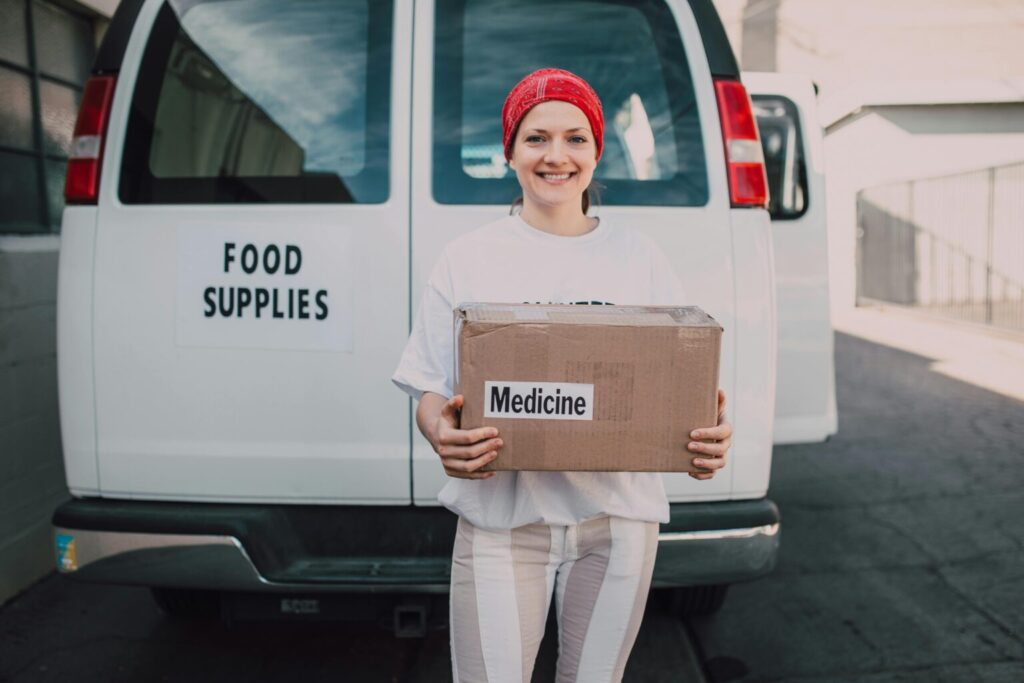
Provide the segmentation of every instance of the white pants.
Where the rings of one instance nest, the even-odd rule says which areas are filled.
[[[658,524],[606,516],[571,526],[534,524],[510,530],[489,531],[475,527],[460,516],[453,554],[450,606],[453,677],[456,682],[529,683],[554,591],[559,629],[559,654],[556,679],[558,683],[620,681],[639,629],[650,584],[657,547]]]

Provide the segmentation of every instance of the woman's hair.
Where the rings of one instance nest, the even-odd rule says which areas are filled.
[[[591,206],[595,207],[600,206],[600,197],[599,184],[593,180],[582,194],[581,201],[582,212],[585,216]],[[514,215],[522,211],[524,202],[522,194],[511,203],[509,215]]]

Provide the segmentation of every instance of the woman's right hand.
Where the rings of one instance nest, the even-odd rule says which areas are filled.
[[[438,394],[425,394],[419,407],[427,413],[420,422],[421,429],[441,459],[445,471],[448,476],[469,479],[486,479],[494,476],[495,472],[478,472],[480,468],[494,460],[503,443],[494,427],[485,427],[469,430],[459,429],[459,414],[465,397],[457,395],[446,401]]]

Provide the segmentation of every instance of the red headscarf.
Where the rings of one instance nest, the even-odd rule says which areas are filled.
[[[508,94],[502,110],[504,152],[507,161],[511,159],[512,141],[522,119],[531,108],[544,101],[559,100],[575,105],[584,113],[589,122],[595,139],[597,158],[601,156],[603,144],[604,117],[601,103],[595,91],[583,78],[565,70],[554,68],[544,68],[533,72],[522,79]]]

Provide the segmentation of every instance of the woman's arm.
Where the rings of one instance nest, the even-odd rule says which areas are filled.
[[[498,437],[498,430],[492,427],[483,427],[471,430],[459,430],[459,412],[463,404],[463,395],[457,395],[449,399],[433,392],[424,392],[420,399],[416,414],[417,426],[440,457],[447,475],[453,477],[471,479],[484,479],[492,477],[496,472],[477,472],[479,468],[495,459],[503,443]]]
[[[711,439],[714,443],[702,443],[698,441],[692,441],[687,445],[688,450],[701,456],[693,459],[693,464],[701,471],[688,473],[693,478],[702,480],[712,478],[718,470],[725,466],[727,450],[731,447],[732,426],[725,416],[726,397],[724,391],[719,388],[718,393],[718,424],[714,427],[697,429],[690,433],[692,439]]]

